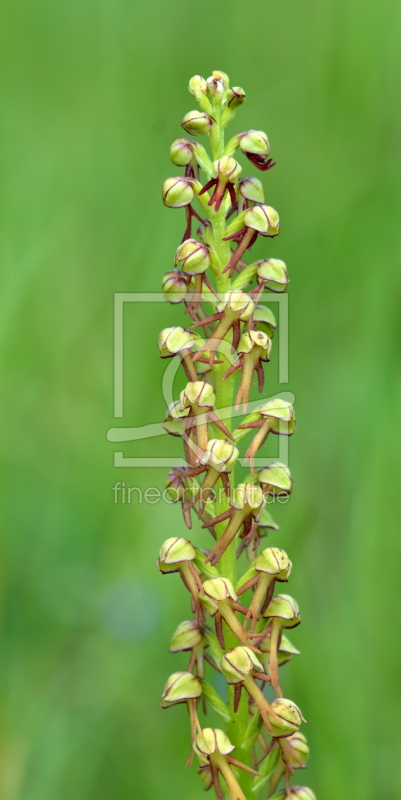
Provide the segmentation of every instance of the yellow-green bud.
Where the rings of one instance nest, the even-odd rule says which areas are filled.
[[[164,274],[162,281],[162,286],[163,292],[167,301],[173,304],[176,304],[182,302],[188,291],[188,284],[183,273],[179,270],[171,270]]]
[[[213,608],[217,611],[219,602],[230,599],[236,602],[237,600],[237,596],[230,580],[226,578],[213,578],[205,581],[203,585],[203,590],[204,594],[212,603]]]
[[[259,261],[258,264],[257,275],[259,279],[264,282],[266,288],[277,293],[284,292],[289,282],[286,266],[285,262],[279,259],[272,258]]]
[[[222,305],[222,309],[228,309],[236,313],[241,312],[239,318],[240,320],[245,321],[251,316],[254,308],[254,304],[251,298],[247,294],[240,290],[231,290],[226,293]]]
[[[199,75],[195,75],[190,79],[188,88],[190,93],[194,96],[197,97],[198,94],[202,94],[206,95],[207,91],[207,82],[203,77]]]
[[[188,383],[180,395],[180,405],[182,409],[189,409],[195,406],[199,408],[214,408],[215,402],[215,394],[211,385],[203,381],[196,381]]]
[[[206,80],[200,75],[195,75],[190,79],[188,88],[190,93],[196,98],[196,100],[203,111],[210,113],[212,110],[212,106],[210,101],[207,95],[207,89],[208,89]]]
[[[238,646],[228,651],[221,660],[220,665],[228,684],[234,684],[241,683],[245,678],[249,674],[255,669],[260,672],[264,672],[263,666],[251,649],[245,646]]]
[[[268,547],[260,553],[253,565],[257,571],[276,576],[276,580],[281,581],[287,581],[292,569],[292,563],[284,550],[276,547]]]
[[[162,191],[163,203],[170,208],[180,208],[191,204],[194,195],[192,187],[189,181],[181,177],[171,177],[164,181]]]
[[[270,308],[261,305],[257,305],[254,311],[253,320],[258,330],[262,330],[270,337],[268,338],[273,338],[275,329],[277,328],[277,322],[273,313]]]
[[[260,486],[250,483],[241,483],[233,490],[233,497],[231,502],[231,506],[237,509],[244,509],[246,505],[253,510],[257,510],[264,504],[264,497]]]
[[[223,81],[219,78],[212,75],[207,79],[208,95],[213,99],[220,100],[223,98],[225,91],[225,85]]]
[[[310,788],[301,786],[291,786],[291,800],[316,800],[316,796]],[[272,800],[287,800],[288,794],[286,790],[282,789],[269,799]]]
[[[265,505],[262,509],[260,514],[258,518],[258,527],[262,528],[266,528],[275,530],[279,530],[280,526],[275,523],[271,515],[266,506]]]
[[[256,230],[259,233],[264,236],[274,236],[279,234],[280,226],[279,216],[277,212],[273,207],[266,205],[260,205],[252,207],[245,212],[244,221],[246,227]]]
[[[190,164],[193,158],[193,147],[194,143],[190,140],[185,138],[176,138],[173,142],[170,148],[170,156],[173,163],[178,166],[186,166]]]
[[[262,487],[269,487],[274,494],[290,494],[293,486],[293,481],[291,477],[289,468],[285,464],[278,462],[272,462],[271,464],[261,470],[258,474],[258,480]]]
[[[204,728],[201,733],[197,735],[194,745],[194,749],[201,761],[205,763],[208,761],[208,757],[214,753],[217,752],[223,755],[227,755],[232,752],[235,748],[231,743],[227,735],[220,729]]]
[[[162,330],[159,336],[158,340],[159,354],[161,358],[167,358],[177,354],[183,351],[191,349],[194,343],[194,335],[188,331],[179,326],[174,326]]]
[[[196,552],[192,544],[184,538],[180,537],[171,537],[164,542],[160,548],[158,562],[158,567],[161,572],[171,572],[178,571],[181,563],[192,561],[196,558]]]
[[[246,177],[239,182],[238,187],[239,191],[243,198],[252,202],[264,204],[264,193],[263,186],[260,180],[255,177]]]
[[[291,403],[281,398],[274,398],[256,409],[260,415],[284,421],[289,422],[293,419],[294,415],[293,407]]]
[[[238,135],[240,148],[245,153],[250,153],[266,157],[270,154],[270,147],[267,135],[263,131],[249,130]]]
[[[248,354],[256,347],[260,347],[263,352],[261,357],[267,361],[271,351],[271,340],[264,332],[252,330],[245,333],[241,336],[237,349],[238,354]]]
[[[298,604],[295,599],[288,595],[284,594],[280,594],[273,598],[266,610],[263,616],[267,618],[280,618],[282,627],[289,628],[295,627],[300,624],[301,618]]]
[[[294,410],[292,404],[280,398],[276,398],[271,400],[257,409],[258,413],[263,417],[271,419],[271,425],[270,429],[272,433],[290,435],[295,431],[295,419]]]
[[[245,91],[240,87],[233,87],[227,91],[227,105],[230,109],[234,110],[246,101],[246,96]]]
[[[272,715],[268,715],[273,728],[273,735],[277,737],[286,736],[296,731],[301,723],[306,721],[303,717],[301,712],[297,705],[290,700],[283,698],[277,698],[271,703],[271,707],[280,719],[280,723]]]
[[[209,132],[213,124],[214,120],[210,115],[203,111],[194,110],[187,113],[184,117],[181,124],[185,131],[192,135],[203,135]]]
[[[310,752],[306,737],[299,730],[291,736],[287,738],[287,743],[288,747],[286,753],[289,759],[291,765],[294,769],[305,767],[309,757]]]
[[[188,416],[189,410],[181,407],[180,401],[174,401],[169,404],[167,408],[165,420],[176,420],[181,419]]]
[[[199,698],[202,693],[202,687],[200,681],[190,672],[180,671],[182,672],[176,672],[169,676],[164,688],[162,695],[161,704],[162,708],[166,708],[172,705],[184,702],[188,700]]]
[[[316,797],[313,791],[309,787],[299,786],[293,786],[292,789],[292,793],[294,800],[316,800]]]
[[[210,466],[220,472],[229,472],[232,468],[239,456],[239,451],[236,446],[227,440],[223,439],[210,439],[208,442],[207,448],[202,457],[201,462]]]
[[[242,167],[240,165],[235,159],[230,156],[223,156],[223,157],[213,162],[213,169],[214,177],[224,176],[228,180],[232,183],[234,183],[239,175],[242,171]]]
[[[201,629],[196,620],[185,620],[178,625],[173,635],[170,646],[170,652],[174,653],[193,649],[202,643],[203,639],[203,634]]]
[[[181,268],[184,273],[190,275],[196,275],[204,273],[210,265],[210,254],[209,247],[205,244],[200,242],[195,239],[187,239],[177,249],[174,262],[175,266],[181,262]]]
[[[229,87],[229,79],[228,75],[224,72],[220,70],[213,70],[212,73],[211,77],[215,79],[216,80],[220,80],[223,84],[225,89]]]

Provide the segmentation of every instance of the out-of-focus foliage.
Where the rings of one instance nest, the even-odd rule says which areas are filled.
[[[170,267],[183,225],[183,212],[164,209],[160,195],[161,180],[176,172],[167,155],[172,138],[180,135],[180,118],[195,105],[186,90],[189,76],[221,68],[248,93],[232,131],[253,127],[267,130],[277,165],[267,176],[267,202],[278,208],[283,226],[279,239],[257,243],[255,259],[270,255],[285,259],[290,273],[290,377],[288,387],[277,383],[277,360],[267,367],[269,395],[281,389],[295,392],[298,430],[289,447],[295,490],[287,506],[274,511],[282,527],[268,541],[286,548],[294,563],[290,589],[301,605],[303,622],[292,638],[303,656],[284,668],[283,684],[305,713],[312,752],[307,781],[322,800],[396,800],[401,792],[396,766],[400,747],[399,712],[400,606],[393,601],[399,589],[400,540],[396,507],[401,470],[398,456],[400,387],[400,133],[401,5],[389,0],[267,0],[189,3],[184,1],[135,3],[130,0],[3,0],[0,11],[1,107],[1,187],[0,242],[2,273],[0,326],[2,405],[3,644],[1,650],[1,795],[4,800],[161,800],[198,800],[202,789],[193,771],[182,768],[188,753],[183,706],[162,712],[158,701],[167,674],[186,665],[183,655],[166,655],[171,631],[187,614],[187,599],[179,580],[159,575],[155,566],[159,542],[184,530],[178,508],[161,503],[139,503],[139,490],[131,492],[131,504],[113,503],[116,480],[135,487],[164,487],[165,469],[114,469],[113,450],[132,456],[179,454],[167,437],[115,446],[105,440],[108,427],[154,424],[165,414],[156,339],[160,327],[185,321],[175,306],[127,305],[125,329],[125,416],[113,420],[113,292],[159,291],[162,274]],[[256,172],[244,161],[244,175]],[[198,545],[208,540],[194,533]]]

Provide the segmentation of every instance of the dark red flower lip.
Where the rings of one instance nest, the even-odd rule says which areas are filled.
[[[266,157],[254,153],[248,152],[244,152],[249,161],[255,166],[262,171],[266,171],[272,168],[276,165],[272,158],[266,159]]]

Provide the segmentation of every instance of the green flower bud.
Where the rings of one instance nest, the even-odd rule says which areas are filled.
[[[191,204],[194,195],[192,186],[189,181],[181,177],[171,177],[164,181],[162,191],[163,204],[170,208],[180,208]]]
[[[240,290],[231,290],[226,293],[221,307],[223,310],[227,309],[237,314],[239,313],[239,320],[246,321],[251,315],[254,308],[254,304],[251,298],[247,294]]]
[[[173,142],[170,148],[170,157],[173,163],[178,166],[186,166],[190,164],[194,155],[193,150],[193,146],[195,143],[188,139],[184,138],[176,138]]]
[[[207,113],[203,111],[194,110],[187,113],[184,117],[181,124],[185,131],[192,135],[203,135],[209,132],[214,122],[213,118]]]
[[[297,786],[291,786],[291,800],[316,800],[316,796],[311,789],[307,787]],[[288,796],[286,789],[282,789],[269,799],[272,800],[287,800]]]
[[[271,464],[261,470],[258,475],[259,482],[263,487],[267,487],[271,490],[273,494],[291,494],[293,483],[288,466],[279,462],[272,462]]]
[[[243,509],[247,506],[253,510],[258,510],[263,505],[264,501],[263,493],[261,489],[258,485],[250,483],[243,483],[234,488],[232,502],[229,504],[236,509]]]
[[[277,328],[277,323],[274,315],[270,308],[260,305],[256,305],[254,312],[253,319],[255,325],[258,330],[262,330],[270,337],[268,338],[273,338],[275,329]]]
[[[210,265],[210,253],[209,248],[206,244],[199,242],[195,239],[187,239],[177,249],[174,262],[176,267],[180,262],[182,271],[186,274],[191,275],[196,275],[204,273]]]
[[[180,401],[172,401],[167,408],[165,420],[175,420],[182,419],[188,416],[188,408],[182,408]]]
[[[203,381],[196,381],[188,383],[180,395],[180,407],[183,409],[189,409],[194,407],[199,408],[213,408],[215,404],[215,394],[211,385]]]
[[[295,421],[294,410],[292,404],[280,398],[275,398],[257,409],[258,413],[263,417],[271,419],[270,432],[278,434],[291,435],[295,430]]]
[[[170,652],[174,653],[184,651],[191,650],[201,644],[204,637],[201,629],[196,620],[185,620],[178,625],[173,635],[170,646]]]
[[[258,519],[258,527],[264,529],[262,528],[266,528],[275,530],[279,530],[280,526],[275,523],[270,513],[264,505]]]
[[[224,72],[219,70],[213,70],[212,72],[212,76],[211,76],[213,79],[221,81],[223,84],[226,90],[229,86],[229,79],[228,75]]]
[[[316,797],[314,793],[310,788],[302,786],[295,786],[291,788],[293,800],[316,800]]]
[[[280,719],[280,724],[271,714],[269,718],[273,728],[273,735],[276,737],[287,736],[296,731],[301,723],[306,721],[303,717],[301,712],[297,705],[290,700],[279,697],[274,700],[271,704],[271,707]]]
[[[164,688],[162,695],[161,704],[162,708],[166,708],[172,705],[195,699],[200,697],[202,693],[202,689],[200,681],[192,673],[183,671],[176,672],[169,676]]]
[[[173,304],[176,304],[182,302],[186,296],[188,291],[188,283],[183,273],[177,269],[166,272],[162,280],[162,286],[163,292],[167,301]]]
[[[213,110],[212,105],[207,95],[208,86],[206,81],[203,77],[199,75],[195,75],[190,79],[188,88],[190,93],[195,97],[200,107],[204,112],[209,113]]]
[[[236,461],[239,456],[239,451],[236,446],[227,440],[223,439],[210,439],[208,442],[207,448],[200,462],[210,465],[219,472],[227,472],[231,470]]]
[[[218,178],[219,176],[223,176],[232,183],[234,183],[241,172],[242,168],[236,160],[230,156],[223,156],[223,157],[213,162],[213,171],[214,177]]]
[[[309,757],[310,751],[306,738],[302,732],[298,731],[291,736],[287,738],[287,743],[288,747],[286,751],[288,757],[291,765],[295,769],[305,767]]]
[[[279,216],[276,210],[270,206],[266,205],[260,205],[252,207],[245,212],[244,220],[245,226],[254,230],[264,236],[274,236],[279,234],[280,230],[280,225]]]
[[[166,413],[165,420],[163,423],[163,427],[169,434],[180,437],[184,436],[185,426],[185,419],[188,415],[189,411],[188,409],[181,409],[180,402],[176,401],[168,405]],[[179,499],[177,496],[176,487],[172,487],[172,491],[168,493],[173,497],[175,503]],[[176,478],[174,478],[174,485],[176,482]]]
[[[287,581],[292,569],[292,563],[284,550],[276,547],[269,547],[261,552],[254,563],[254,567],[257,571],[266,573],[270,575],[275,575],[277,581]]]
[[[273,598],[263,615],[265,618],[280,618],[281,626],[287,628],[295,627],[300,624],[301,618],[298,604],[295,599],[288,595],[284,594],[280,594]]]
[[[186,330],[179,326],[174,326],[162,330],[158,340],[159,354],[161,358],[167,358],[186,350],[190,350],[194,343],[194,334]]]
[[[249,153],[259,155],[265,158],[270,154],[270,147],[267,135],[262,131],[250,130],[238,134],[240,148],[244,154]]]
[[[263,186],[260,180],[254,177],[246,177],[240,181],[238,185],[238,189],[240,193],[243,198],[252,202],[264,204],[264,193]]]
[[[233,110],[245,102],[246,98],[245,91],[240,87],[233,87],[227,91],[227,106]]]
[[[207,91],[207,82],[203,77],[199,75],[195,75],[190,79],[188,88],[190,93],[197,98],[199,94],[206,95]]]
[[[214,76],[220,74],[216,72],[211,76],[207,79],[208,95],[213,99],[220,100],[223,98],[226,88],[225,83],[218,77]]]
[[[219,729],[204,728],[201,733],[197,735],[194,747],[196,753],[206,761],[207,761],[209,756],[216,752],[220,753],[222,755],[227,755],[232,752],[235,748],[231,743],[225,732]]]
[[[263,673],[264,669],[263,666],[251,649],[245,646],[238,646],[228,651],[221,660],[220,665],[228,683],[233,684],[241,683],[245,678],[249,674],[255,669]]]
[[[257,275],[260,280],[264,282],[266,288],[277,293],[285,291],[286,288],[289,281],[285,262],[279,259],[272,258],[259,261],[258,264]]]
[[[221,601],[229,599],[233,600],[235,603],[237,600],[237,596],[230,580],[226,578],[215,578],[204,581],[203,588],[204,595],[212,601],[212,603],[216,610],[218,608],[217,604]]]
[[[179,565],[185,562],[193,561],[196,557],[196,551],[192,544],[187,540],[181,537],[173,537],[166,540],[162,545],[159,552],[158,567],[161,572],[171,572],[179,570]]]
[[[252,331],[247,332],[241,336],[237,349],[238,354],[247,354],[251,352],[254,347],[260,347],[263,352],[262,356],[263,360],[267,360],[271,351],[271,340],[264,332],[251,330]]]

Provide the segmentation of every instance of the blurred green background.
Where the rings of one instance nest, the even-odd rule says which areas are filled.
[[[298,432],[291,442],[290,463],[296,485],[289,505],[278,510],[282,530],[269,540],[288,550],[295,565],[290,586],[303,612],[303,624],[292,637],[303,656],[285,668],[285,691],[304,709],[312,752],[308,773],[300,778],[315,788],[318,800],[396,800],[401,794],[399,715],[400,606],[394,598],[399,588],[401,546],[395,513],[401,470],[394,442],[399,441],[400,249],[401,5],[393,0],[275,0],[135,3],[131,0],[3,0],[0,11],[1,65],[1,308],[3,549],[0,750],[2,800],[129,800],[197,800],[203,795],[194,770],[183,769],[188,749],[185,708],[161,712],[158,701],[166,675],[187,663],[167,652],[172,630],[188,613],[187,598],[178,580],[162,577],[154,566],[161,540],[183,530],[178,508],[159,503],[114,504],[112,487],[118,479],[130,486],[163,488],[165,470],[116,469],[106,432],[113,424],[142,425],[159,421],[164,413],[156,338],[160,327],[180,321],[173,306],[128,307],[126,318],[126,387],[124,420],[113,420],[113,292],[157,291],[183,232],[183,213],[164,209],[159,196],[162,179],[176,172],[167,155],[172,138],[181,135],[180,118],[195,105],[186,90],[190,75],[222,68],[249,97],[230,130],[266,129],[278,167],[265,175],[268,201],[281,213],[282,233],[269,252],[286,260],[290,274],[290,379],[280,388],[274,361],[267,382],[269,394],[283,389],[295,392]],[[124,454],[134,456],[168,454],[166,438],[125,445]],[[266,243],[255,246],[255,258],[264,256]]]

